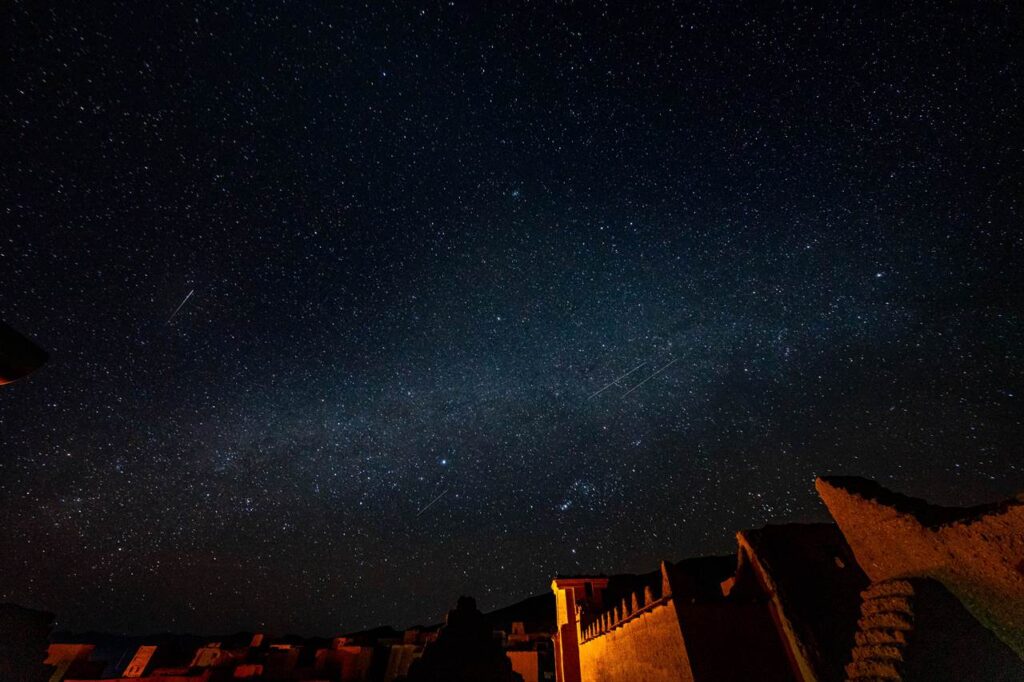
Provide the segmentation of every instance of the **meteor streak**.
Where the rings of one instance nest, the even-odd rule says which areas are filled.
[[[165,324],[169,324],[175,316],[191,297],[195,293],[193,288],[186,296],[179,305],[170,316]]]
[[[426,511],[443,497],[451,488],[446,488],[445,490],[432,500],[426,505],[416,514],[416,518],[418,518]]]
[[[677,359],[673,359],[642,381],[627,391],[621,396],[624,397],[631,393],[650,380],[659,374],[677,361]]]
[[[638,366],[613,380],[588,397],[588,400],[595,397],[617,383],[621,380],[637,371],[648,363],[646,361],[639,364]]]

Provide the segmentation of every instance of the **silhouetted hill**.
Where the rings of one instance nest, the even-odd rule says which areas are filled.
[[[525,623],[527,631],[536,631],[545,630],[555,632],[555,605],[553,592],[529,597],[521,601],[485,614],[483,619],[494,630],[510,631],[512,622],[521,621]]]

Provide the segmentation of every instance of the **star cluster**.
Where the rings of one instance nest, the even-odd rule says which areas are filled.
[[[965,504],[1007,496],[1023,487],[1021,231],[1024,154],[1024,21],[1018,7],[930,4],[887,8],[781,3],[539,3],[405,2],[21,3],[5,11],[0,111],[9,142],[1,170],[0,276],[4,318],[50,351],[49,366],[0,392],[0,599],[56,611],[59,627],[129,631],[266,629],[310,634],[433,621],[462,593],[489,609],[545,590],[554,573],[648,571],[658,559],[730,551],[735,530],[767,523],[826,519],[812,488],[815,474],[854,473],[938,502]]]

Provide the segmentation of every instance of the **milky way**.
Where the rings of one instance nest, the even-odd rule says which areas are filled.
[[[596,3],[483,10],[478,3],[177,3],[87,3],[76,8],[16,2],[5,11],[0,115],[9,134],[1,170],[0,295],[4,319],[47,349],[52,361],[34,376],[0,390],[0,599],[55,611],[61,628],[222,632],[244,628],[310,634],[435,621],[459,594],[473,594],[486,610],[545,590],[555,573],[647,571],[662,559],[730,551],[737,529],[827,518],[812,489],[815,474],[857,474],[941,503],[970,504],[1023,490],[1021,213],[1024,194],[1024,20],[1018,8],[937,6],[885,11],[846,6]]]

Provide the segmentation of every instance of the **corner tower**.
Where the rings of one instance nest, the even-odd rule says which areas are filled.
[[[589,611],[596,611],[602,608],[604,592],[608,584],[608,579],[604,577],[567,577],[554,579],[551,586],[555,597],[556,611],[556,632],[552,638],[554,646],[556,682],[581,682],[579,648],[581,636],[580,627],[580,614]]]

